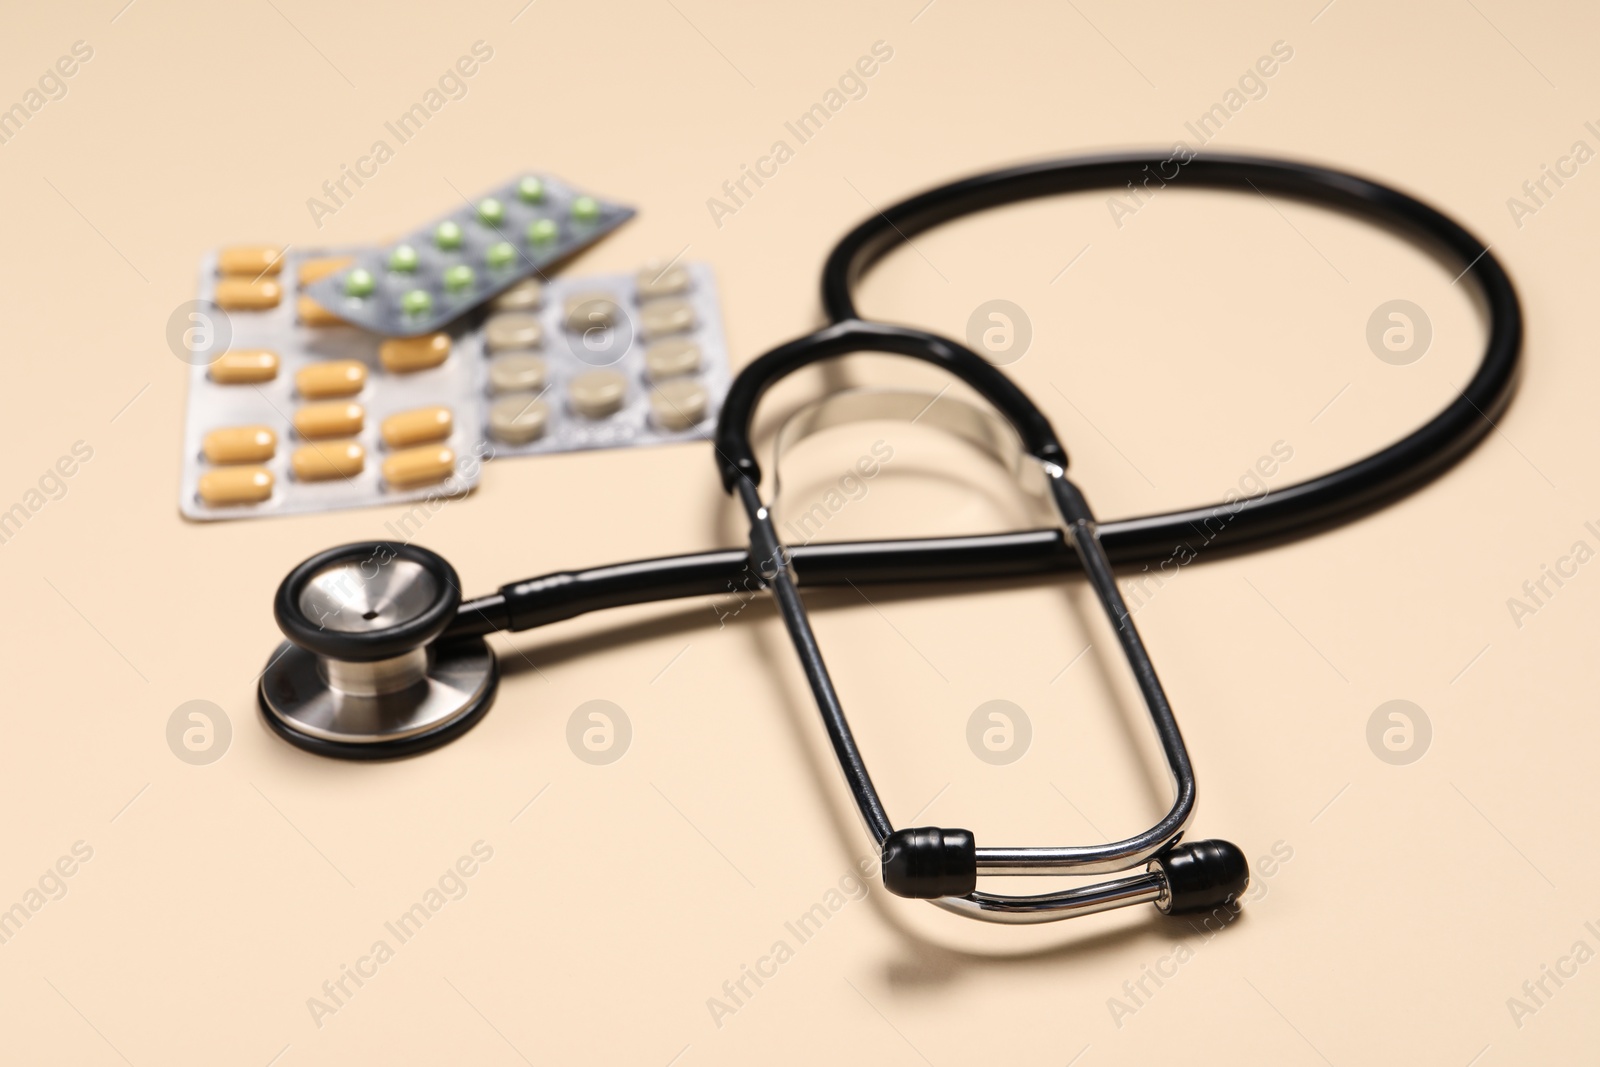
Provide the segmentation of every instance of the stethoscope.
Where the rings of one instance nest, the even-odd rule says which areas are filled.
[[[1222,840],[1186,841],[1197,789],[1185,744],[1154,667],[1114,580],[1113,566],[1158,561],[1205,530],[1208,556],[1311,532],[1380,507],[1438,475],[1489,431],[1514,392],[1522,329],[1520,306],[1510,281],[1488,248],[1446,215],[1394,189],[1328,168],[1262,159],[1131,155],[1050,161],[977,175],[916,195],[868,219],[841,240],[823,268],[822,296],[831,324],[765,353],[739,373],[724,402],[712,444],[724,487],[739,499],[749,520],[749,546],[544,575],[465,602],[454,570],[441,556],[413,544],[370,542],[335,547],[300,563],[278,588],[273,609],[285,637],[260,679],[259,702],[265,721],[289,742],[318,754],[353,759],[391,758],[427,751],[458,737],[483,717],[496,695],[498,664],[483,635],[539,627],[599,609],[750,588],[771,592],[804,671],[856,806],[880,852],[887,890],[989,922],[1035,924],[1149,901],[1166,914],[1204,912],[1234,904],[1249,883],[1248,863],[1238,847]],[[1391,225],[1457,262],[1476,284],[1488,309],[1489,338],[1481,363],[1460,396],[1417,431],[1342,469],[1241,501],[1099,524],[1067,472],[1067,457],[1048,419],[1009,378],[970,349],[929,332],[860,319],[851,292],[863,272],[892,248],[934,225],[990,207],[1063,193],[1146,184],[1154,173],[1164,184],[1246,190],[1315,202]],[[800,597],[800,586],[971,580],[1051,573],[1082,569],[1121,644],[1174,781],[1174,799],[1168,813],[1145,832],[1106,844],[1051,847],[979,847],[967,829],[892,826],[857,745]],[[991,452],[1052,504],[1060,526],[990,535],[784,546],[763,495],[750,425],[767,389],[805,366],[859,352],[887,353],[934,364],[972,388],[993,410],[942,402],[936,422]],[[780,444],[852,419],[921,416],[933,408],[893,390],[840,392],[809,406],[779,434]],[[1064,875],[1120,875],[1036,896],[978,891],[978,877]]]

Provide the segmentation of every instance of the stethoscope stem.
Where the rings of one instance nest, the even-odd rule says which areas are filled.
[[[492,594],[464,601],[445,637],[478,636],[500,631],[519,632],[608,608],[686,598],[713,598],[708,614],[718,616],[718,599],[743,603],[765,587],[748,549],[731,549],[643,560],[627,564],[553,573],[508,584]],[[795,545],[785,547],[795,582],[801,588],[856,585],[951,583],[1017,578],[1078,569],[1078,560],[1059,527],[969,536]]]

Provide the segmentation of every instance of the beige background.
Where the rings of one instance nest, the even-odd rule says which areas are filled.
[[[1506,1002],[1583,942],[1600,950],[1600,868],[1594,857],[1598,578],[1585,567],[1518,628],[1506,604],[1600,520],[1593,450],[1595,236],[1600,180],[1591,163],[1518,227],[1506,203],[1600,121],[1591,9],[1554,3],[1118,5],[806,4],[775,10],[698,0],[596,5],[540,0],[333,9],[297,0],[218,5],[103,1],[13,13],[0,40],[0,103],[9,106],[80,39],[94,55],[0,152],[7,217],[0,283],[7,309],[0,504],[11,506],[80,439],[95,455],[0,551],[5,669],[0,906],[10,906],[80,840],[94,854],[0,951],[5,1059],[26,1063],[133,1064],[929,1062],[1132,1063],[1183,1055],[1193,1062],[1501,1064],[1592,1061],[1600,963],[1587,962],[1519,1025]],[[1489,240],[1519,285],[1529,323],[1523,386],[1498,431],[1437,484],[1364,521],[1281,549],[1187,567],[1137,614],[1189,740],[1203,791],[1196,832],[1236,840],[1254,860],[1285,853],[1237,923],[1211,938],[1142,909],[1036,929],[987,928],[872,890],[847,903],[720,1027],[706,1006],[868,853],[775,616],[759,603],[721,627],[708,601],[615,612],[495,642],[508,671],[494,712],[461,741],[420,759],[367,767],[312,758],[271,737],[254,713],[252,682],[277,638],[269,598],[289,566],[322,546],[380,535],[399,509],[208,525],[184,524],[174,508],[186,372],[162,338],[206,248],[240,240],[335,244],[379,240],[531,165],[639,205],[642,215],[571,268],[610,271],[681,251],[718,269],[736,363],[819,323],[816,277],[827,248],[876,205],[972,170],[1060,153],[1172,143],[1279,40],[1294,52],[1211,146],[1327,161],[1418,193]],[[1341,466],[1434,413],[1472,370],[1483,329],[1451,271],[1385,235],[1302,205],[1171,190],[1116,227],[1101,195],[1028,205],[937,231],[891,257],[863,288],[868,313],[960,335],[979,302],[1004,297],[1027,310],[1033,346],[1010,370],[1056,421],[1090,500],[1108,518],[1218,499],[1279,441],[1294,450],[1273,485]],[[915,598],[906,590],[815,597],[818,629],[892,818],[966,826],[993,845],[1090,841],[1145,826],[1166,799],[1082,589],[1047,583]],[[541,571],[738,543],[742,534],[703,445],[503,462],[418,538],[454,561],[470,594]],[[808,445],[784,494],[803,509],[880,437],[896,457],[822,537],[1001,528],[1036,520],[981,467],[929,432],[868,426]],[[320,230],[305,204],[479,39],[494,58]],[[894,57],[720,229],[705,203],[880,40]],[[320,1028],[306,1005],[479,840],[494,858]],[[1363,338],[1372,309],[1395,297],[1420,303],[1435,327],[1431,350],[1410,367],[1380,363]],[[609,767],[581,763],[564,743],[568,716],[590,698],[616,701],[632,721],[632,747]],[[1026,709],[1033,747],[1009,767],[979,762],[964,741],[972,709],[999,698]],[[164,740],[173,709],[199,698],[226,709],[232,747],[209,767],[181,763]],[[1367,719],[1392,698],[1424,708],[1434,736],[1420,761],[1393,767],[1367,747]],[[1138,1005],[1123,990],[1182,946],[1183,965]]]

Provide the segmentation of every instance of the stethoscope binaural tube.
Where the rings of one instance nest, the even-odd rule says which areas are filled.
[[[779,609],[859,813],[880,850],[884,886],[897,895],[930,900],[947,909],[991,922],[1044,922],[1150,901],[1165,911],[1207,911],[1233,903],[1248,885],[1248,867],[1238,847],[1223,841],[1179,843],[1194,814],[1195,778],[1179,727],[1099,541],[1093,516],[1081,492],[1066,476],[1066,456],[1046,416],[1009,379],[964,346],[922,331],[849,319],[768,352],[743,370],[724,401],[714,441],[725,487],[742,502],[750,523],[750,561]],[[1149,715],[1174,783],[1174,799],[1166,815],[1143,833],[1097,846],[980,848],[970,830],[941,827],[893,827],[858,748],[798,591],[798,582],[760,489],[761,475],[750,434],[756,407],[766,390],[808,365],[860,352],[887,353],[938,365],[977,391],[1008,422],[1022,448],[1042,470],[1066,535],[1117,637]],[[1036,895],[1002,895],[977,890],[978,877],[1115,873],[1145,865],[1143,873],[1098,884]]]

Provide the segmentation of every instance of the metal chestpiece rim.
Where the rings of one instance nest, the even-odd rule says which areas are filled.
[[[331,548],[301,563],[281,583],[274,601],[275,618],[288,640],[277,648],[261,678],[257,700],[267,724],[292,744],[319,754],[352,759],[390,758],[426,751],[454,739],[477,722],[491,705],[499,678],[495,657],[481,636],[439,641],[460,606],[459,580],[445,559],[419,546],[385,542],[363,542]]]

